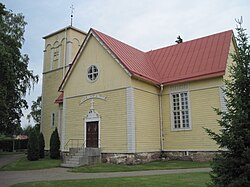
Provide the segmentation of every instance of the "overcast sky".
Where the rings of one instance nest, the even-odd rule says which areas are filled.
[[[42,86],[42,71],[44,43],[42,37],[69,25],[70,23],[71,3],[74,7],[74,11],[73,26],[87,32],[92,27],[124,42],[144,51],[155,49],[169,45],[175,44],[176,37],[179,35],[186,41],[223,31],[233,29],[236,34],[235,29],[236,24],[235,19],[243,16],[243,25],[247,30],[248,35],[250,36],[250,0],[146,0],[58,0],[54,1],[50,0],[0,0],[6,7],[16,13],[23,13],[27,23],[25,35],[25,42],[23,48],[23,53],[27,53],[30,58],[29,69],[33,69],[34,73],[39,75],[40,79],[39,83],[27,98],[30,105],[41,94]],[[24,117],[22,121],[22,127],[27,126],[29,123]],[[30,113],[27,109],[24,114]]]

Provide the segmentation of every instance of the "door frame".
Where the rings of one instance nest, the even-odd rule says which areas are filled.
[[[84,123],[84,148],[86,148],[86,144],[87,136],[86,138],[87,134],[86,132],[87,130],[87,123],[90,122],[97,122],[98,124],[98,148],[99,148],[101,147],[100,142],[100,136],[101,138],[100,133],[100,125],[101,121],[99,117],[97,118],[85,118]]]

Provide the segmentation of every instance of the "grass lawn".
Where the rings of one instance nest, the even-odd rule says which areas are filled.
[[[132,186],[139,187],[139,186],[146,187],[185,187],[205,187],[210,180],[209,173],[187,173],[183,174],[178,174],[158,175],[152,176],[130,177],[120,177],[116,178],[96,179],[75,180],[53,181],[37,182],[25,183],[14,185],[14,187],[42,187],[46,186],[61,187],[66,187],[70,186],[79,187],[85,186],[92,187],[118,187],[116,186],[123,187],[134,187]]]
[[[206,168],[210,167],[210,166],[209,162],[201,163],[202,162],[183,161],[156,161],[154,162],[136,165],[113,164],[100,164],[89,166],[83,166],[76,168],[70,170],[70,171],[75,172],[91,173],[106,172],[116,172],[135,171],[152,170],[156,170],[175,169],[196,168]]]
[[[59,167],[61,160],[55,160],[47,158],[41,159],[40,159],[37,161],[30,161],[25,157],[16,161],[4,166],[0,168],[0,171],[12,171],[29,170],[41,169],[50,168]]]

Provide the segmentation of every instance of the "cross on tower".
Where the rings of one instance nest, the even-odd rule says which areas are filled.
[[[73,17],[74,9],[73,4],[70,6],[71,10],[71,27],[73,23]]]

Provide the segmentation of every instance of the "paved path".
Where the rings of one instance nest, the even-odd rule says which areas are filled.
[[[16,154],[6,154],[0,155],[0,167],[1,167],[10,163],[19,159],[26,156],[25,155],[24,153],[18,153]]]
[[[18,183],[36,181],[60,180],[79,179],[83,179],[104,178],[134,176],[160,175],[167,174],[181,173],[200,172],[208,172],[212,170],[209,168],[203,168],[187,169],[165,170],[156,170],[144,171],[124,172],[120,172],[98,173],[79,173],[67,172],[68,169],[64,168],[53,168],[51,169],[36,170],[22,171],[0,171],[0,185],[1,187],[5,187]]]

